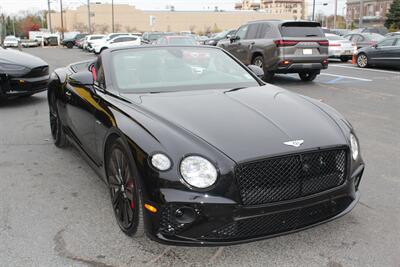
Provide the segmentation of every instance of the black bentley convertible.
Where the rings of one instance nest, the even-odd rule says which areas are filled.
[[[47,63],[40,58],[12,49],[4,49],[0,47],[0,100],[17,96],[29,96],[39,92],[47,90],[47,84],[49,77],[49,67]]]
[[[262,71],[254,66],[246,67],[228,53],[218,48],[193,46],[115,47],[104,52],[96,60],[77,63],[55,71],[51,76],[48,90],[51,130],[56,146],[61,147],[70,142],[76,146],[108,186],[117,223],[125,234],[138,236],[145,233],[154,240],[172,244],[195,245],[225,245],[256,240],[296,231],[335,219],[349,212],[360,198],[358,188],[364,168],[356,136],[350,123],[334,109],[323,103],[262,82],[255,73],[262,76]]]

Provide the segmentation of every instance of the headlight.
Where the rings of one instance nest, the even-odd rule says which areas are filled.
[[[212,185],[216,182],[218,174],[216,169],[212,163],[206,159],[199,156],[188,156],[181,162],[180,167],[180,171],[183,178],[188,184],[194,187],[199,188],[206,188]]]
[[[169,158],[166,155],[159,153],[155,154],[154,154],[151,159],[151,164],[157,169],[161,171],[165,171],[169,169],[171,166],[171,162]]]
[[[356,160],[358,157],[359,153],[359,149],[358,142],[356,138],[352,133],[350,136],[350,143],[352,156],[353,160]]]
[[[0,70],[5,71],[11,70],[12,71],[21,71],[27,68],[25,67],[20,65],[4,63],[0,63]]]

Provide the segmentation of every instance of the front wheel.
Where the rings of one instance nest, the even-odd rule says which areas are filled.
[[[302,81],[309,82],[315,80],[316,76],[317,78],[318,73],[316,72],[306,72],[302,73],[299,73],[299,76]]]
[[[50,93],[49,98],[49,108],[50,126],[51,132],[54,142],[55,145],[60,148],[64,147],[67,145],[67,141],[66,136],[63,129],[61,121],[59,117],[58,108],[57,109],[56,98],[54,91],[53,93]]]
[[[356,60],[358,67],[363,68],[369,67],[368,66],[368,58],[366,54],[362,53],[357,56],[357,62]]]
[[[72,44],[74,43],[68,42],[66,45],[66,46],[68,49],[72,49],[74,45]]]
[[[144,235],[144,229],[143,214],[142,201],[140,193],[140,186],[135,167],[128,157],[128,152],[123,143],[121,138],[117,138],[108,150],[106,161],[106,166],[108,183],[111,197],[112,205],[117,222],[120,228],[126,235],[131,236],[140,237]]]

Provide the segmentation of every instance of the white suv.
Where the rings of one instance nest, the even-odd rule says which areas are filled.
[[[113,39],[103,42],[101,42],[94,44],[93,50],[95,54],[99,54],[100,53],[104,50],[112,47],[130,45],[141,45],[141,39],[139,36],[129,35],[121,35],[123,36],[118,36],[113,38]]]

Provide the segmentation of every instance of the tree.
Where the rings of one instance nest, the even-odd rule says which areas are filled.
[[[78,22],[76,23],[75,23],[73,27],[74,29],[75,30],[81,32],[86,32],[88,31],[88,27],[83,23],[82,22]]]
[[[387,15],[387,18],[385,22],[385,27],[389,28],[393,28],[400,29],[400,0],[394,0],[391,5],[391,6]]]
[[[40,27],[40,25],[36,18],[30,15],[24,18],[19,22],[19,26],[20,30],[22,36],[27,37],[29,36],[29,31],[39,31]]]

